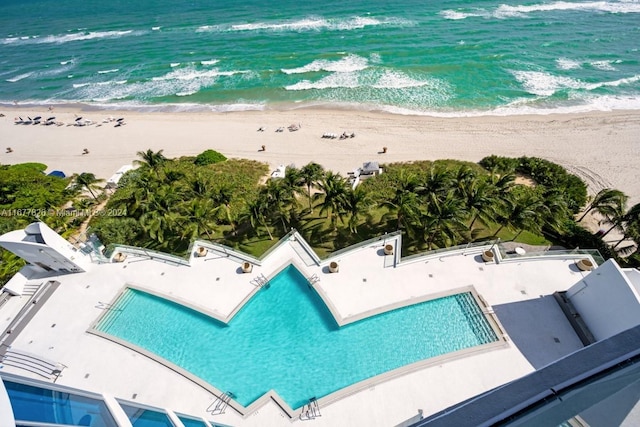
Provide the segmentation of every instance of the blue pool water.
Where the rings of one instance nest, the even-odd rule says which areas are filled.
[[[498,340],[496,336],[470,293],[463,293],[402,308],[339,327],[322,300],[298,270],[290,265],[270,281],[270,286],[261,290],[245,305],[227,325],[183,306],[138,290],[127,289],[115,304],[115,308],[100,321],[96,329],[122,339],[156,354],[196,375],[223,391],[231,391],[239,403],[246,406],[272,388],[293,408],[301,407],[312,397],[321,397],[366,379],[418,361]],[[213,300],[208,303],[213,308],[217,302]]]

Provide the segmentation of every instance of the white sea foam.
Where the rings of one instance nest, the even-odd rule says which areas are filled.
[[[32,72],[27,72],[6,80],[8,82],[14,83],[29,77],[34,73]]]
[[[375,88],[390,89],[394,89],[418,87],[429,85],[431,83],[427,81],[416,80],[410,77],[403,73],[396,71],[387,71],[371,86]]]
[[[196,32],[220,32],[225,31],[228,29],[228,25],[227,27],[219,25],[203,25],[205,26],[201,26],[196,29]]]
[[[595,84],[593,88],[595,88],[603,86],[610,86],[615,87],[630,84],[636,83],[636,82],[640,81],[640,75],[636,75],[626,78],[619,79],[614,81],[606,82]]]
[[[164,75],[155,77],[145,81],[129,82],[125,80],[117,80],[102,82],[81,83],[73,87],[78,91],[73,95],[80,99],[95,102],[109,102],[126,98],[149,99],[158,97],[173,96],[185,97],[198,92],[203,88],[214,86],[221,77],[248,73],[244,71],[223,71],[213,68],[203,70],[196,68],[196,64],[173,69]]]
[[[640,13],[640,2],[635,1],[619,2],[600,1],[590,2],[571,2],[559,1],[557,2],[514,6],[501,4],[496,11],[496,16],[501,15],[507,16],[512,15],[527,14],[527,13],[543,11],[575,10],[596,11],[615,13]]]
[[[366,27],[379,26],[409,26],[415,24],[411,21],[398,17],[377,18],[369,16],[356,16],[340,18],[333,18],[329,19],[318,16],[308,16],[300,19],[290,20],[280,20],[233,24],[221,25],[207,25],[198,27],[196,32],[247,31],[263,31],[284,32],[291,31],[295,32],[316,31],[345,31],[361,29]]]
[[[612,65],[615,61],[608,60],[604,60],[600,61],[594,61],[589,64],[595,68],[606,71],[614,71],[617,69]]]
[[[282,31],[300,31],[317,30],[328,27],[329,25],[328,21],[322,18],[314,18],[312,17],[293,21],[277,22],[270,23],[268,22],[262,22],[230,25],[230,31],[252,31],[259,30]]]
[[[32,43],[36,41],[39,37],[40,36],[35,35],[33,36],[10,36],[3,39],[2,38],[1,44],[5,44],[24,43]]]
[[[342,72],[340,73],[352,72],[362,70],[368,67],[368,61],[366,58],[356,55],[348,55],[335,61],[322,59],[323,60],[316,60],[304,66],[292,69],[282,69],[281,71],[286,74],[301,74],[311,72],[325,71],[332,72]]]
[[[581,63],[577,61],[566,58],[560,58],[556,59],[556,64],[559,69],[566,70],[576,69],[581,68]]]
[[[324,89],[347,88],[356,88],[360,86],[357,73],[354,72],[350,73],[333,73],[315,82],[304,80],[294,84],[285,87],[286,90],[296,91],[301,90]]]
[[[380,54],[376,53],[372,53],[369,58],[369,61],[373,64],[381,64],[382,62],[382,58]]]
[[[197,90],[190,90],[192,91],[181,92],[177,92],[175,95],[179,97],[183,97],[188,96],[194,94],[198,92]]]
[[[119,69],[115,68],[117,69],[101,70],[100,70],[96,73],[101,74],[105,74],[114,73],[119,71]]]
[[[173,68],[178,66],[182,63],[176,62],[178,63],[170,63],[170,68],[171,66]]]
[[[513,75],[522,84],[524,89],[533,94],[540,96],[552,96],[556,91],[564,89],[578,89],[590,91],[603,87],[615,87],[623,85],[635,83],[640,81],[640,75],[637,75],[612,81],[608,81],[593,83],[588,83],[572,78],[560,76],[555,76],[549,73],[536,71],[513,71]]]
[[[185,81],[203,79],[214,79],[220,76],[229,76],[237,74],[247,73],[248,71],[243,70],[231,71],[221,71],[218,69],[199,70],[193,67],[187,67],[174,70],[162,76],[151,78],[156,81],[169,80],[180,80]]]
[[[457,10],[445,10],[438,13],[445,19],[452,20],[460,20],[465,19],[471,17],[484,17],[489,16],[489,12],[484,11],[464,12]]]
[[[161,27],[159,26],[156,26],[152,27],[153,32],[154,31],[157,31],[161,29]]]
[[[548,3],[543,3],[524,5],[512,5],[503,4],[492,10],[475,9],[471,10],[444,10],[439,13],[444,19],[456,20],[477,17],[491,17],[501,19],[505,19],[515,17],[523,17],[530,13],[554,11],[593,11],[611,13],[640,13],[640,2],[634,0],[629,1],[606,1],[574,2],[560,1]]]
[[[125,31],[112,31],[90,32],[81,32],[59,35],[50,35],[34,39],[25,40],[24,42],[47,43],[51,43],[60,44],[69,42],[105,38],[116,38],[128,35],[139,35],[144,32],[139,31],[127,30]]]
[[[296,91],[305,90],[346,89],[353,89],[358,88],[394,91],[399,91],[402,95],[404,101],[411,101],[412,98],[426,97],[437,98],[441,100],[447,98],[448,86],[438,79],[426,78],[414,78],[402,72],[393,70],[386,70],[381,73],[377,70],[366,71],[362,71],[345,73],[333,73],[316,81],[311,81],[306,79],[291,85],[285,87],[286,90]],[[406,89],[428,87],[431,91],[428,95],[425,91],[416,92],[407,92]]]
[[[214,65],[218,63],[220,61],[216,59],[211,59],[213,60],[206,60],[200,61],[200,64],[205,66]]]
[[[577,80],[568,77],[556,76],[546,72],[536,71],[513,71],[514,76],[522,85],[524,89],[530,93],[541,96],[551,96],[558,90],[566,88],[579,89],[584,88],[584,84]]]

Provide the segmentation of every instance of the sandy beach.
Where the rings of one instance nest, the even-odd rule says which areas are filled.
[[[368,161],[384,163],[415,160],[458,159],[476,162],[491,154],[513,157],[525,155],[541,157],[560,164],[586,181],[592,194],[605,187],[620,189],[630,197],[630,205],[640,202],[640,111],[632,111],[498,117],[442,118],[340,110],[306,109],[279,111],[217,113],[154,113],[74,110],[56,107],[53,111],[16,107],[6,107],[0,110],[5,116],[0,118],[0,163],[42,162],[51,170],[63,170],[66,174],[90,172],[105,180],[122,166],[135,161],[137,151],[162,149],[167,157],[195,155],[209,148],[219,151],[228,157],[252,159],[268,163],[272,169],[281,164],[302,166],[312,160],[343,175]],[[54,116],[65,125],[15,125],[14,117]],[[343,134],[355,132],[355,137],[342,140],[322,138],[325,133]],[[94,123],[83,127],[72,125],[79,116]],[[115,127],[116,122],[105,120],[123,117],[126,125]],[[290,124],[300,125],[299,131],[288,131]]]

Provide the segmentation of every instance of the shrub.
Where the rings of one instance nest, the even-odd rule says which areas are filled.
[[[514,173],[518,165],[519,161],[517,158],[510,158],[493,155],[481,159],[479,163],[483,168],[489,171],[493,170],[500,174],[510,173]]]
[[[217,163],[224,161],[227,159],[225,156],[218,152],[210,149],[208,149],[198,155],[195,159],[194,164],[201,166]]]

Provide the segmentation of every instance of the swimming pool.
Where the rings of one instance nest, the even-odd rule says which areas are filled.
[[[339,327],[324,303],[302,274],[290,265],[270,281],[270,286],[259,291],[236,315],[227,325],[198,312],[165,299],[131,288],[125,290],[108,313],[98,322],[95,329],[147,350],[183,368],[223,391],[231,391],[236,401],[247,406],[272,388],[293,408],[299,408],[312,397],[319,398],[374,376],[429,358],[496,341],[497,336],[471,293],[462,293],[401,308]]]

